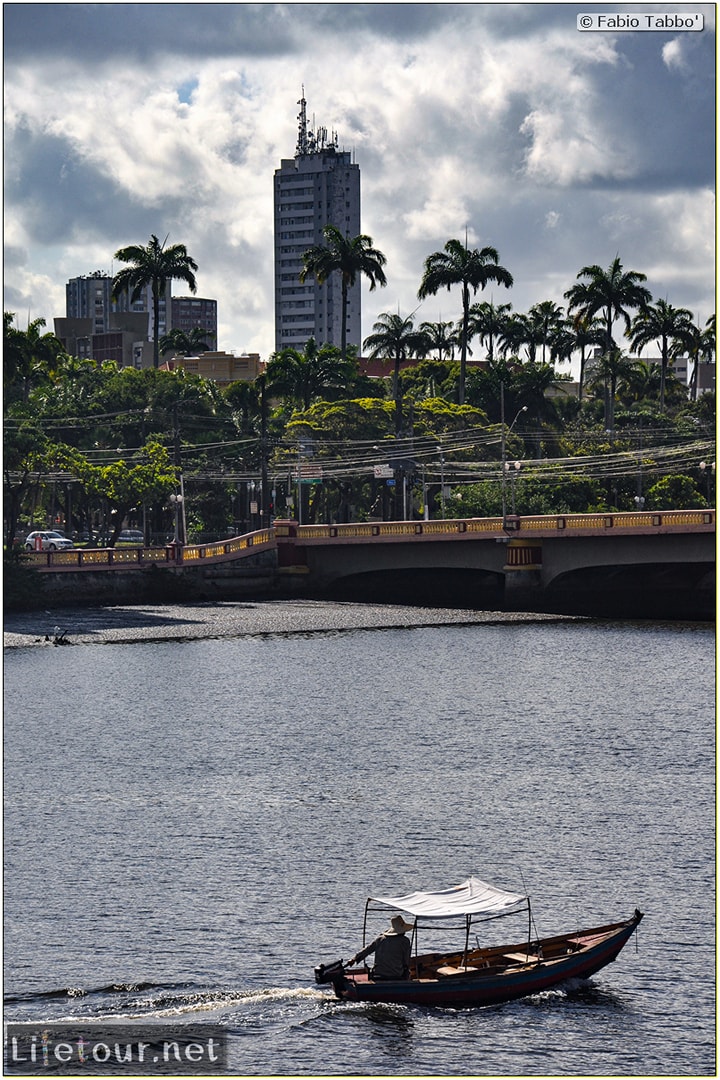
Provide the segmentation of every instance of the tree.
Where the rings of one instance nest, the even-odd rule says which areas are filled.
[[[542,346],[542,355],[541,361],[544,365],[547,359],[546,352],[548,348],[552,349],[552,344],[562,325],[563,308],[552,301],[548,300],[536,304],[531,307],[528,314],[540,345]]]
[[[186,356],[190,355],[194,356],[200,353],[210,351],[212,346],[208,342],[208,338],[212,342],[213,335],[200,326],[195,326],[188,332],[178,328],[173,328],[159,339],[159,352],[164,353],[173,350],[175,355]]]
[[[458,343],[457,335],[453,329],[453,322],[435,322],[423,321],[419,327],[419,331],[425,335],[426,339],[425,351],[437,350],[438,360],[442,361],[446,359],[453,360],[455,349]]]
[[[708,502],[698,489],[692,477],[682,474],[673,474],[662,477],[647,491],[647,504],[649,509],[659,510],[672,509],[701,509],[707,506]]]
[[[506,330],[512,309],[512,305],[508,303],[496,306],[491,302],[483,302],[471,306],[469,314],[468,335],[469,341],[478,336],[482,345],[487,345],[487,358],[491,363],[494,359],[494,345],[497,338]]]
[[[312,246],[302,254],[303,267],[298,278],[303,284],[308,276],[313,275],[319,285],[325,283],[332,273],[339,273],[341,277],[342,316],[341,337],[341,356],[344,362],[347,358],[347,317],[348,291],[356,282],[358,275],[366,276],[370,283],[370,290],[374,291],[377,285],[385,286],[387,282],[383,268],[387,260],[382,252],[372,246],[372,238],[363,234],[349,239],[335,225],[329,224],[322,229],[326,244]]]
[[[612,431],[614,427],[614,408],[618,381],[630,377],[633,367],[632,361],[618,348],[613,348],[606,352],[595,362],[591,380],[593,386],[601,385],[604,389],[605,403],[605,426],[607,431]]]
[[[156,369],[159,365],[159,303],[168,283],[175,279],[185,281],[193,294],[197,291],[194,273],[198,268],[197,263],[188,255],[185,245],[179,243],[166,248],[167,238],[162,243],[153,233],[147,246],[132,245],[119,249],[113,257],[119,261],[132,264],[120,270],[114,277],[112,287],[112,299],[116,300],[124,293],[128,293],[131,304],[138,300],[147,286],[151,286],[153,305],[153,364]]]
[[[177,486],[177,474],[171,463],[168,451],[156,438],[149,438],[136,457],[128,459],[121,458],[107,465],[98,465],[91,462],[83,455],[67,447],[57,449],[58,461],[75,474],[88,495],[105,499],[110,506],[114,519],[113,531],[107,546],[113,547],[121,530],[124,519],[133,506],[144,502],[149,503],[163,499]]]
[[[400,365],[412,357],[422,357],[427,344],[426,335],[421,331],[415,329],[412,316],[403,317],[398,313],[382,313],[373,326],[373,333],[364,340],[364,347],[371,349],[369,359],[386,358],[394,360],[393,386],[396,414],[396,435],[400,434],[402,423],[402,399],[400,379]]]
[[[716,350],[716,317],[714,313],[706,322],[705,328],[701,331],[696,327],[696,335],[689,352],[693,362],[693,371],[690,382],[690,395],[693,400],[697,400],[699,388],[699,366],[700,362],[712,363]]]
[[[5,503],[5,543],[8,550],[12,547],[23,501],[34,483],[37,474],[43,471],[45,453],[49,442],[41,429],[32,419],[12,419],[6,418],[4,427],[3,456],[3,480]]]
[[[267,366],[267,383],[269,392],[274,392],[294,402],[303,410],[307,410],[313,401],[327,394],[336,397],[345,390],[357,371],[357,362],[353,359],[344,359],[336,346],[325,344],[318,348],[314,338],[309,338],[303,352],[290,347],[284,349],[272,356]]]
[[[569,302],[569,312],[575,311],[589,320],[600,312],[604,324],[605,350],[609,354],[616,346],[612,332],[614,322],[618,319],[624,320],[626,332],[632,324],[627,309],[644,309],[652,299],[651,293],[641,283],[647,280],[645,274],[630,270],[625,272],[620,259],[617,255],[608,269],[604,270],[597,264],[582,267],[577,276],[578,282],[563,295]]]
[[[16,314],[5,311],[4,320],[3,350],[4,356],[4,391],[6,400],[21,398],[26,403],[32,386],[55,378],[65,357],[64,348],[61,341],[51,332],[41,333],[41,329],[46,325],[45,319],[39,318],[30,322],[26,330],[22,331],[13,325]]]
[[[460,339],[461,354],[460,361],[459,404],[464,404],[470,303],[470,290],[474,296],[478,289],[484,289],[488,282],[496,282],[510,288],[513,284],[513,278],[506,268],[499,265],[499,254],[493,246],[470,250],[457,239],[449,239],[443,252],[434,252],[426,258],[418,298],[422,300],[437,293],[441,288],[451,289],[455,285],[462,285],[462,325]]]
[[[570,360],[573,351],[579,349],[580,357],[578,401],[582,401],[587,359],[587,349],[596,346],[601,348],[605,341],[605,334],[601,320],[578,312],[574,317],[567,320],[564,330],[560,330],[555,344],[557,358]]]
[[[674,353],[691,349],[695,338],[695,330],[692,313],[687,309],[674,307],[665,300],[659,299],[654,306],[646,306],[637,314],[630,328],[631,347],[641,352],[644,347],[654,341],[659,341],[661,358],[660,399],[660,408],[662,412],[665,407],[665,388],[668,364]]]

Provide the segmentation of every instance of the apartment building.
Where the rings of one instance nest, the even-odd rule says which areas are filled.
[[[351,238],[360,234],[360,170],[349,151],[339,150],[337,134],[333,131],[329,137],[325,128],[312,128],[308,123],[304,93],[298,116],[298,137],[294,159],[283,159],[274,176],[274,272],[275,294],[275,347],[278,351],[288,346],[302,349],[309,338],[314,337],[319,344],[328,343],[340,346],[342,315],[340,274],[333,274],[324,285],[319,285],[312,276],[303,284],[299,282],[303,253],[311,246],[324,243],[322,228],[331,223]],[[361,285],[359,280],[350,288],[347,313],[347,341],[360,347],[361,342]]]

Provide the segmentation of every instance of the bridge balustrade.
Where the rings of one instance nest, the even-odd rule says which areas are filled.
[[[366,522],[329,525],[300,525],[293,521],[277,521],[274,527],[208,544],[191,544],[181,547],[170,544],[162,548],[73,549],[66,551],[31,552],[24,555],[27,565],[38,570],[109,569],[155,564],[186,565],[225,560],[254,553],[258,548],[300,543],[352,540],[416,540],[424,538],[459,539],[482,535],[505,539],[534,533],[546,534],[558,533],[578,535],[623,530],[640,533],[658,529],[667,530],[711,532],[715,525],[715,510],[705,510],[549,515],[500,518],[391,522]]]

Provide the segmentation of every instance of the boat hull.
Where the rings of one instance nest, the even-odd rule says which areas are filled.
[[[474,1007],[494,1005],[528,996],[554,987],[568,980],[589,978],[616,959],[642,919],[642,914],[637,910],[633,917],[625,922],[543,940],[537,943],[541,950],[523,962],[519,954],[504,953],[510,961],[503,971],[498,969],[503,950],[490,950],[494,960],[487,967],[469,971],[459,970],[443,975],[427,978],[420,977],[401,981],[372,981],[366,971],[347,972],[333,982],[336,997],[349,1001],[453,1007]],[[478,959],[483,951],[479,951],[468,959]],[[549,959],[541,958],[546,951],[553,956]],[[561,955],[556,955],[564,946],[568,951]],[[507,950],[519,948],[511,945]]]

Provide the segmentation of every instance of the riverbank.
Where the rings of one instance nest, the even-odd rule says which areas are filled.
[[[345,632],[363,629],[417,628],[427,626],[573,621],[575,617],[537,614],[478,611],[458,609],[296,600],[292,601],[238,602],[212,602],[177,605],[126,605],[72,608],[6,614],[4,618],[4,648],[92,644],[111,644],[156,641],[176,641],[251,636]]]

